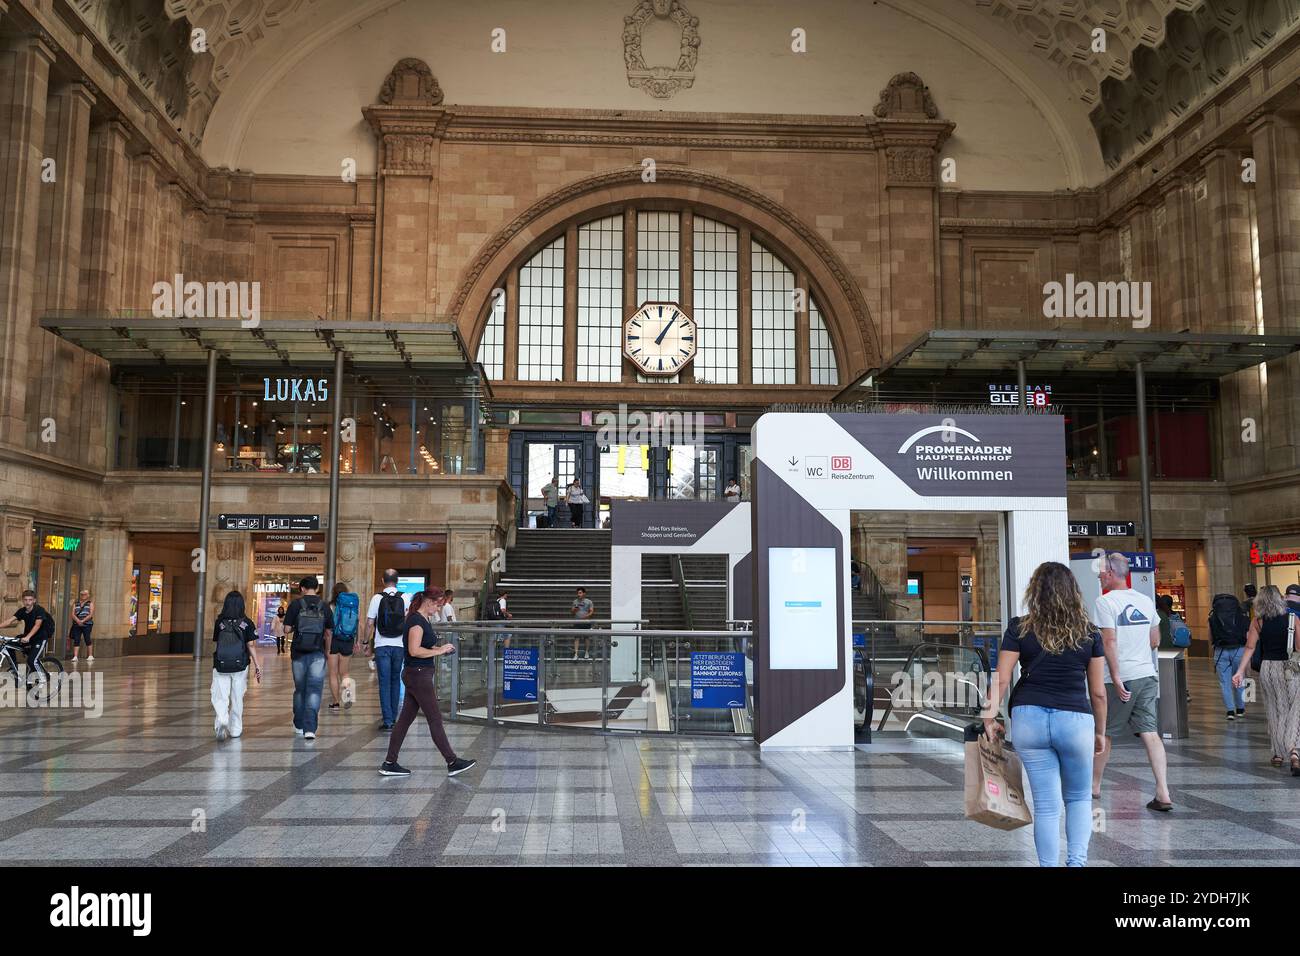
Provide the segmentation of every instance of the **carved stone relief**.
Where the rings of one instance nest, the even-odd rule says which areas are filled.
[[[425,62],[417,58],[404,58],[395,65],[386,78],[379,94],[379,102],[385,105],[431,107],[443,103],[443,93],[431,70]]]
[[[679,91],[693,86],[700,42],[698,31],[699,20],[689,12],[679,0],[640,0],[632,14],[624,18],[623,40],[625,61],[629,86],[642,89],[653,97],[661,99],[669,98]],[[645,25],[653,19],[670,20],[681,31],[678,62],[671,66],[651,66],[646,63],[642,48],[642,36]]]

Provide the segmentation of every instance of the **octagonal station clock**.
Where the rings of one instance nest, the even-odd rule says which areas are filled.
[[[643,373],[650,376],[670,376],[681,372],[696,355],[697,326],[678,304],[670,302],[647,302],[626,319],[624,325],[624,355]]]

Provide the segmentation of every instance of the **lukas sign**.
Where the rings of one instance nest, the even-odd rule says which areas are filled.
[[[303,401],[307,402],[326,401],[329,396],[327,379],[293,378],[264,378],[264,401]]]

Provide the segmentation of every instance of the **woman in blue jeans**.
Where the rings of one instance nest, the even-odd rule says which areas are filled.
[[[1015,665],[1020,662],[1021,674],[1009,701],[1012,740],[1029,779],[1033,802],[1035,845],[1041,866],[1058,866],[1061,806],[1065,806],[1068,866],[1085,866],[1092,828],[1091,779],[1094,755],[1104,748],[1107,700],[1104,682],[1104,661],[1101,634],[1091,625],[1077,582],[1068,567],[1057,562],[1047,562],[1036,568],[1024,596],[1025,616],[1012,619],[998,649],[998,669],[990,699],[1000,703],[1003,689],[1009,687]],[[988,716],[984,725],[990,737],[1004,733],[1002,723]]]

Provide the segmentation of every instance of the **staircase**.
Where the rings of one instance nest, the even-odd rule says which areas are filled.
[[[722,555],[681,556],[682,573],[687,586],[691,615],[689,628],[679,586],[673,574],[670,556],[662,554],[647,554],[642,557],[642,616],[649,621],[648,628],[663,630],[723,630],[728,616],[726,577],[726,557]]]
[[[506,552],[505,567],[496,589],[509,591],[507,609],[514,619],[570,619],[576,587],[586,587],[588,598],[594,602],[594,618],[610,619],[610,573],[611,531],[602,529],[519,529],[516,533],[516,544]]]

